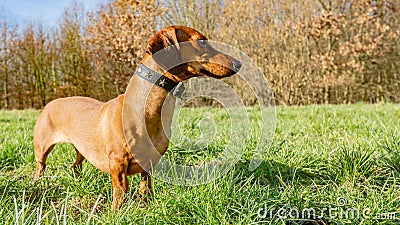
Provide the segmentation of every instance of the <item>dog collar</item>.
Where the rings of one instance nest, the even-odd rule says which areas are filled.
[[[180,98],[184,92],[185,88],[184,84],[181,82],[176,82],[149,68],[142,64],[140,64],[137,68],[135,73],[140,77],[141,77],[150,82],[162,88],[163,88],[169,92],[175,97],[176,97]]]

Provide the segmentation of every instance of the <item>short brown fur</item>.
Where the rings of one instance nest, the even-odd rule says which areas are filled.
[[[129,185],[127,177],[141,172],[140,190],[145,198],[153,193],[150,175],[141,167],[133,156],[132,152],[125,139],[122,118],[124,99],[127,94],[139,94],[150,83],[137,76],[132,76],[131,83],[135,86],[134,91],[138,93],[127,93],[120,95],[116,98],[104,103],[94,99],[85,97],[72,97],[56,99],[45,106],[34,127],[34,150],[37,166],[33,180],[37,181],[46,168],[46,160],[48,155],[57,143],[65,142],[70,143],[76,148],[76,159],[73,165],[74,172],[78,174],[82,167],[82,162],[86,159],[101,171],[111,174],[113,190],[113,209],[117,209],[121,204],[124,194],[128,191]],[[181,26],[171,26],[163,29],[154,36],[149,43],[142,63],[146,62],[151,69],[175,81],[182,81],[197,76],[209,76],[220,78],[232,75],[238,70],[228,69],[233,67],[240,68],[240,63],[229,56],[217,51],[210,46],[200,49],[196,41],[202,39],[206,40],[205,36],[193,29]],[[145,126],[153,144],[161,155],[166,151],[169,143],[167,136],[161,127],[161,110],[165,100],[174,103],[173,97],[169,97],[168,92],[162,88],[150,85],[148,98],[144,101],[133,103],[145,107],[145,124],[134,124],[138,127]],[[203,62],[189,62],[178,66],[171,71],[163,69],[152,57],[158,51],[172,45],[191,40],[190,46],[180,50],[179,55],[190,54],[207,61],[204,57],[213,57],[217,59],[217,63]],[[136,139],[140,139],[142,130],[138,130]],[[173,112],[173,106],[166,109]],[[146,151],[146,149],[139,149],[139,151]],[[170,130],[170,126],[165,129]]]

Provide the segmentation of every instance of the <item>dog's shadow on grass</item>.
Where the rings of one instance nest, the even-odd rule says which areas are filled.
[[[267,187],[271,191],[272,195],[279,195],[279,193],[284,193],[286,189],[291,189],[295,192],[299,187],[308,187],[313,190],[320,185],[326,185],[329,179],[326,173],[308,168],[297,168],[272,160],[264,160],[255,170],[251,171],[249,168],[251,161],[249,160],[238,162],[235,168],[235,177],[239,177],[238,183],[246,182],[250,182],[256,185]],[[315,214],[313,217],[307,217],[303,218],[301,214],[297,219],[290,219],[284,220],[286,225],[324,225],[331,224],[328,219],[321,217]],[[285,203],[281,202],[276,205],[276,207],[285,207]],[[292,199],[288,202],[296,201]],[[271,200],[273,204],[276,200]]]
[[[80,175],[75,175],[69,164],[54,164],[49,166],[45,172],[36,183],[33,183],[33,173],[23,173],[19,171],[35,171],[30,165],[28,169],[20,168],[14,171],[8,171],[10,178],[5,182],[0,182],[0,196],[0,201],[8,203],[17,207],[41,208],[43,210],[54,208],[60,210],[67,202],[79,208],[87,208],[91,209],[96,202],[97,198],[100,198],[100,202],[110,202],[111,185],[109,185],[109,176],[97,170],[91,165],[84,165],[84,169]],[[108,204],[99,204],[100,209],[109,209]]]

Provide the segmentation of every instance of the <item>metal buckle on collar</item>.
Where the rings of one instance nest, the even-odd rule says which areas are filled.
[[[185,87],[183,83],[181,82],[179,82],[179,84],[173,88],[171,92],[174,97],[181,98],[182,96],[185,91]]]

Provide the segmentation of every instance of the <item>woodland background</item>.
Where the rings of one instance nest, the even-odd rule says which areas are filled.
[[[213,40],[229,44],[245,52],[257,63],[267,78],[274,93],[277,104],[288,105],[298,105],[328,103],[333,104],[352,103],[362,101],[372,103],[384,101],[400,102],[400,0],[353,0],[251,0],[247,1],[213,0],[147,0],[143,1],[127,0],[115,0],[99,5],[95,11],[88,11],[78,3],[74,3],[66,9],[62,18],[52,27],[45,26],[42,22],[35,21],[22,25],[18,24],[5,13],[0,12],[0,108],[7,109],[40,108],[55,98],[78,95],[87,96],[106,101],[124,92],[127,84],[143,54],[147,43],[158,30],[167,25],[185,25],[197,29]]]

